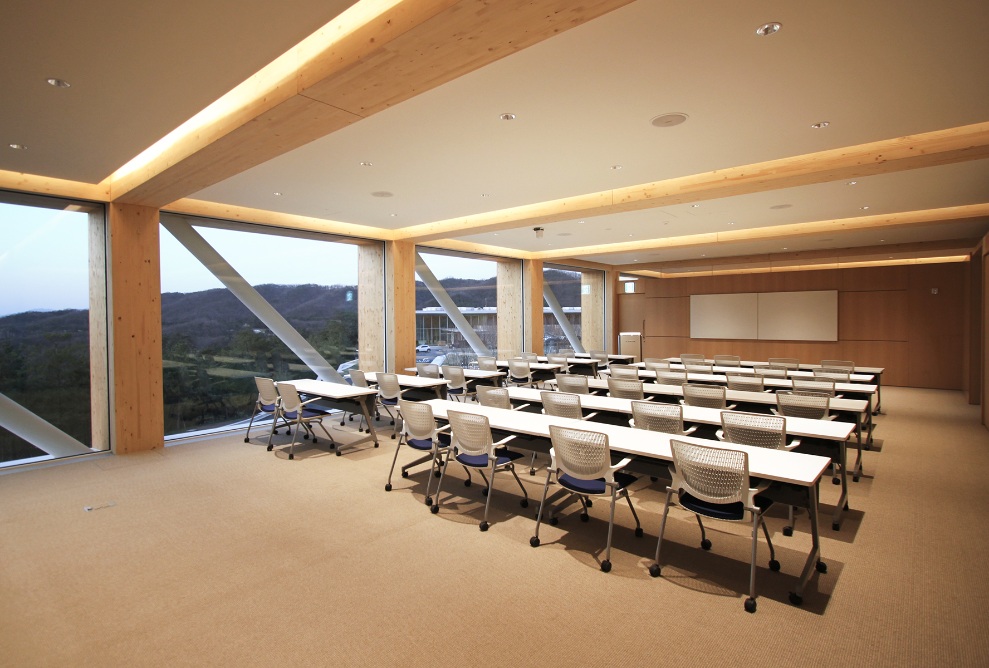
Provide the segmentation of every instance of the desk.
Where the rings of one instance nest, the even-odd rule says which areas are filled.
[[[430,378],[401,374],[397,374],[399,385],[404,389],[410,390],[402,397],[411,400],[422,400],[433,398],[446,399],[447,380]],[[377,372],[368,372],[364,375],[369,383],[377,383]]]
[[[786,417],[786,431],[789,436],[826,441],[834,444],[838,451],[835,459],[840,465],[840,475],[841,493],[832,520],[832,528],[839,531],[843,512],[847,509],[848,501],[846,444],[852,432],[858,429],[858,424],[836,421]],[[580,395],[581,407],[586,410],[599,412],[598,419],[602,413],[621,416],[620,422],[612,420],[608,424],[626,424],[632,413],[631,400],[597,395]],[[694,406],[682,406],[684,423],[694,423],[721,426],[721,410]],[[542,404],[541,391],[530,388],[518,387],[510,387],[508,392],[511,399],[532,404]],[[602,420],[592,420],[596,424]]]
[[[348,384],[336,383],[311,379],[285,381],[294,386],[298,392],[310,396],[319,398],[321,403],[346,412],[362,414],[369,428],[369,435],[350,444],[357,445],[369,440],[373,440],[374,446],[378,448],[378,441],[374,426],[374,421],[371,416],[377,393],[376,389],[353,386]],[[335,447],[337,456],[341,455],[339,444]]]
[[[631,364],[636,356],[628,354],[608,354],[608,360],[622,363]],[[580,358],[590,358],[590,353],[585,352],[583,353],[574,353],[574,356]]]
[[[796,503],[795,498],[783,502],[806,507],[810,517],[812,545],[791,601],[797,604],[801,603],[804,588],[814,571],[826,572],[826,565],[820,559],[817,484],[831,462],[827,457],[718,442],[687,436],[678,436],[619,426],[594,423],[592,430],[607,434],[611,450],[647,460],[673,461],[669,442],[671,438],[696,444],[745,451],[748,455],[750,476],[783,483],[801,491],[806,503]],[[589,424],[583,421],[442,400],[429,400],[435,418],[446,420],[448,410],[470,412],[487,416],[492,428],[517,434],[520,440],[536,446],[540,451],[548,452],[550,445],[549,424],[588,430]]]
[[[755,375],[755,368],[742,366],[738,367],[713,365],[712,371],[717,374],[726,374],[730,373],[750,375]],[[871,383],[874,379],[874,374],[868,373],[851,373],[849,379],[849,384],[864,383]],[[791,370],[787,370],[787,377],[792,378],[814,378],[813,370]],[[670,370],[684,370],[684,365],[676,362],[671,362]],[[644,363],[641,362],[634,365],[644,369]],[[769,363],[762,363],[763,367]]]
[[[552,379],[556,372],[560,371],[561,367],[557,364],[551,364],[544,362],[529,362],[529,368],[532,373],[533,379],[542,381]],[[496,365],[500,368],[507,370],[509,366],[507,360],[496,360]]]
[[[495,385],[501,385],[501,378],[507,374],[502,371],[494,371],[478,369],[463,368],[465,378],[468,382],[489,381],[493,381]],[[416,367],[409,367],[404,370],[413,373],[417,373]],[[442,367],[440,367],[440,374],[442,377]]]

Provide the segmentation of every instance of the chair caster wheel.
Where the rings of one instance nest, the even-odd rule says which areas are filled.
[[[395,421],[393,420],[390,421],[390,426],[394,426],[395,425]]]
[[[581,513],[580,517],[581,521],[585,523],[589,521],[589,515],[586,513]]]
[[[268,445],[267,447],[267,451],[272,451],[273,447],[272,445]]]
[[[395,440],[396,439],[396,435],[394,434],[392,434],[391,437],[392,440]]]
[[[534,548],[539,547],[540,543],[540,539],[538,537],[534,536],[532,537],[531,537],[529,542],[530,546]]]
[[[439,510],[439,505],[435,504],[430,507],[430,509],[432,514],[438,514]]]
[[[782,531],[783,535],[788,537],[793,535],[793,527],[791,526],[785,526]]]
[[[487,487],[482,490],[482,496],[483,496],[487,497],[489,493],[489,487],[488,489]]]
[[[309,435],[307,434],[304,435],[304,440],[308,440],[309,439]]]
[[[836,477],[835,477],[833,478],[832,479],[832,484],[835,485],[840,485],[840,479]]]
[[[245,436],[244,441],[246,443],[250,443],[249,438],[246,438]]]
[[[389,483],[385,485],[385,490],[386,492],[390,492],[392,489],[392,485]]]
[[[651,577],[659,577],[661,574],[661,567],[657,564],[652,564],[649,568],[649,573]]]
[[[440,470],[436,470],[433,474],[435,478],[440,478],[441,476],[442,475]]]
[[[859,476],[853,476],[853,482],[858,483],[859,481]]]
[[[802,604],[803,600],[802,596],[800,596],[795,593],[791,592],[789,595],[789,600],[791,604],[798,606]]]
[[[376,448],[380,447],[379,446],[379,445],[376,441],[374,444],[375,449]]]
[[[816,565],[816,569],[818,573],[826,574],[828,570],[826,563],[822,561],[818,561]]]
[[[530,476],[534,476],[536,472],[537,471],[533,468],[530,468],[529,474]],[[247,442],[247,439],[245,439],[245,442]]]
[[[290,461],[291,460],[294,460],[294,454],[292,453],[290,453],[288,457]]]
[[[529,505],[528,499],[524,498],[520,501],[520,506],[523,508],[527,508]]]
[[[772,559],[769,563],[769,567],[771,571],[776,572],[780,571],[781,567],[779,560]]]
[[[756,600],[750,597],[745,600],[744,606],[745,612],[752,613],[756,612],[757,606]]]
[[[601,563],[600,567],[602,571],[606,573],[610,572],[612,565],[610,561],[609,560],[605,560]]]
[[[336,449],[336,453],[334,454],[339,457],[343,455],[339,449]]]
[[[712,545],[711,541],[707,539],[703,539],[701,543],[701,545],[702,549],[706,550],[710,550],[712,546]]]
[[[432,506],[433,502],[433,501],[432,497],[427,496],[425,499],[425,504],[431,506]]]
[[[345,426],[345,421],[341,421],[340,424],[341,427]]]
[[[482,521],[479,526],[479,528],[481,532],[485,532],[489,529],[489,525],[486,521]]]
[[[401,473],[402,478],[408,478],[409,476],[409,475],[408,471],[404,470],[402,470]]]
[[[650,481],[654,483],[658,481],[658,477],[654,476],[650,476]]]
[[[551,518],[550,517],[549,522],[551,526],[557,526],[559,522],[559,518],[555,516]]]
[[[472,485],[472,481],[469,479],[468,479],[464,481],[464,485],[465,487],[469,487]]]
[[[832,529],[835,531],[839,531],[840,529],[840,524],[836,522],[832,524]]]
[[[587,498],[586,501],[586,505],[588,508],[593,506],[593,502],[591,498]]]
[[[635,535],[637,538],[641,538],[644,534],[644,533],[641,527],[637,527],[635,530]]]

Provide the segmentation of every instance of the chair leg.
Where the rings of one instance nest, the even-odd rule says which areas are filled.
[[[617,487],[613,487],[612,492],[609,523],[606,550],[605,560],[601,562],[600,569],[606,573],[610,571],[612,566],[610,559],[610,554],[612,539],[614,520],[616,496],[617,496]]]
[[[632,503],[629,495],[626,489],[622,489],[621,492],[625,498],[628,503],[630,509],[636,522],[635,537],[642,537],[643,533],[640,522],[634,507]]]
[[[523,498],[520,505],[524,508],[528,507],[528,500],[527,491],[518,476],[515,469],[514,464],[509,464],[507,468],[510,471],[517,482],[523,494]]]
[[[780,570],[780,564],[775,558],[775,549],[772,543],[770,533],[763,517],[760,522],[770,550],[770,559],[769,566],[771,570],[776,571]]]
[[[700,528],[702,540],[701,541],[701,545],[702,549],[707,550],[711,549],[711,541],[706,538],[706,531],[704,526],[700,515],[694,514]]]
[[[296,428],[293,434],[293,438],[291,444],[290,443],[289,459],[292,460],[294,459],[294,447],[300,428],[300,426],[305,427],[304,423],[296,422]]]
[[[667,519],[672,495],[674,490],[668,486],[666,501],[659,531],[655,556],[654,563],[649,569],[651,577],[658,577],[661,573],[661,568],[659,564],[659,557]]]
[[[761,516],[757,513],[753,513],[752,538],[751,554],[750,575],[749,597],[745,602],[745,608],[747,612],[756,612],[756,597],[755,582],[757,553],[759,525]]]
[[[449,449],[442,468],[439,482],[437,487],[436,494],[433,500],[433,505],[429,508],[433,514],[437,514],[439,511],[439,498],[447,467],[453,454],[452,448]]]
[[[537,512],[536,524],[534,536],[530,540],[530,545],[533,547],[538,547],[540,543],[539,536],[539,529],[544,508],[546,502],[547,494],[551,479],[552,472],[547,468],[547,475],[538,511]]]
[[[493,481],[496,470],[496,460],[492,459],[489,473],[490,477],[490,481],[487,487],[488,491],[485,506],[484,517],[480,525],[480,531],[484,532],[488,530],[489,526],[487,519],[489,510],[490,502],[493,495]],[[479,470],[483,478],[484,473]]]
[[[385,491],[392,491],[392,477],[396,462],[397,462],[397,457],[403,443],[405,437],[403,433],[402,438],[398,439],[395,452],[389,474],[387,482],[385,487]]]
[[[530,462],[530,470],[529,474],[531,475],[535,475],[536,469],[535,470],[536,452],[534,451],[533,450]]]
[[[432,499],[430,495],[431,482],[434,476],[434,470],[436,470],[441,456],[440,452],[436,447],[434,442],[434,446],[429,457],[431,461],[431,465],[427,479],[427,487],[425,493],[425,501],[426,505],[432,505]],[[405,470],[403,466],[403,471]]]

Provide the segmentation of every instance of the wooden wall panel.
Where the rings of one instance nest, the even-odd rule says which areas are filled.
[[[956,263],[936,265],[911,265],[909,272],[909,351],[910,361],[908,382],[911,386],[950,389],[961,389],[964,339],[964,301],[965,264]],[[932,293],[936,288],[937,294]]]
[[[606,284],[604,272],[592,271],[581,272],[581,343],[585,350],[604,350],[608,348],[607,342],[611,337],[605,335],[605,326]]]
[[[359,365],[361,369],[371,371],[385,369],[385,350],[386,346],[385,321],[386,304],[385,295],[385,250],[383,244],[362,244],[358,249],[358,337]]]
[[[866,267],[845,269],[839,270],[840,278],[840,285],[838,289],[844,291],[906,290],[908,286],[907,266],[887,266],[885,267]]]
[[[908,293],[904,290],[844,292],[839,293],[839,340],[908,341]]]
[[[415,365],[416,330],[415,325],[415,267],[416,247],[412,242],[400,241],[386,242],[385,266],[386,284],[386,326],[387,356],[385,370],[394,372]]]
[[[813,271],[798,271],[782,273],[784,286],[781,291],[826,290],[840,290],[840,270],[815,270]]]
[[[690,337],[690,323],[689,319],[690,307],[689,297],[647,299],[645,306],[645,330],[653,335],[662,336]]]
[[[498,261],[497,266],[497,311],[498,315],[497,350],[505,352],[507,357],[517,355],[523,348],[522,279],[522,263],[516,259],[511,261]]]
[[[538,260],[523,260],[523,310],[524,326],[523,349],[525,351],[542,354],[544,349],[543,274],[543,262]]]
[[[646,305],[647,301],[644,294],[626,294],[622,293],[618,295],[617,318],[618,326],[619,330],[624,332],[633,331],[643,332],[646,331],[645,322],[645,316],[647,312]]]
[[[964,366],[965,372],[965,388],[968,394],[969,403],[974,405],[981,403],[982,399],[982,324],[982,251],[979,247],[972,255],[967,274],[966,314],[966,337]]]

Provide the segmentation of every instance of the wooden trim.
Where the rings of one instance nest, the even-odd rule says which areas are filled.
[[[104,184],[92,184],[36,175],[0,170],[0,188],[62,197],[105,202],[109,201],[110,193],[110,187]]]

